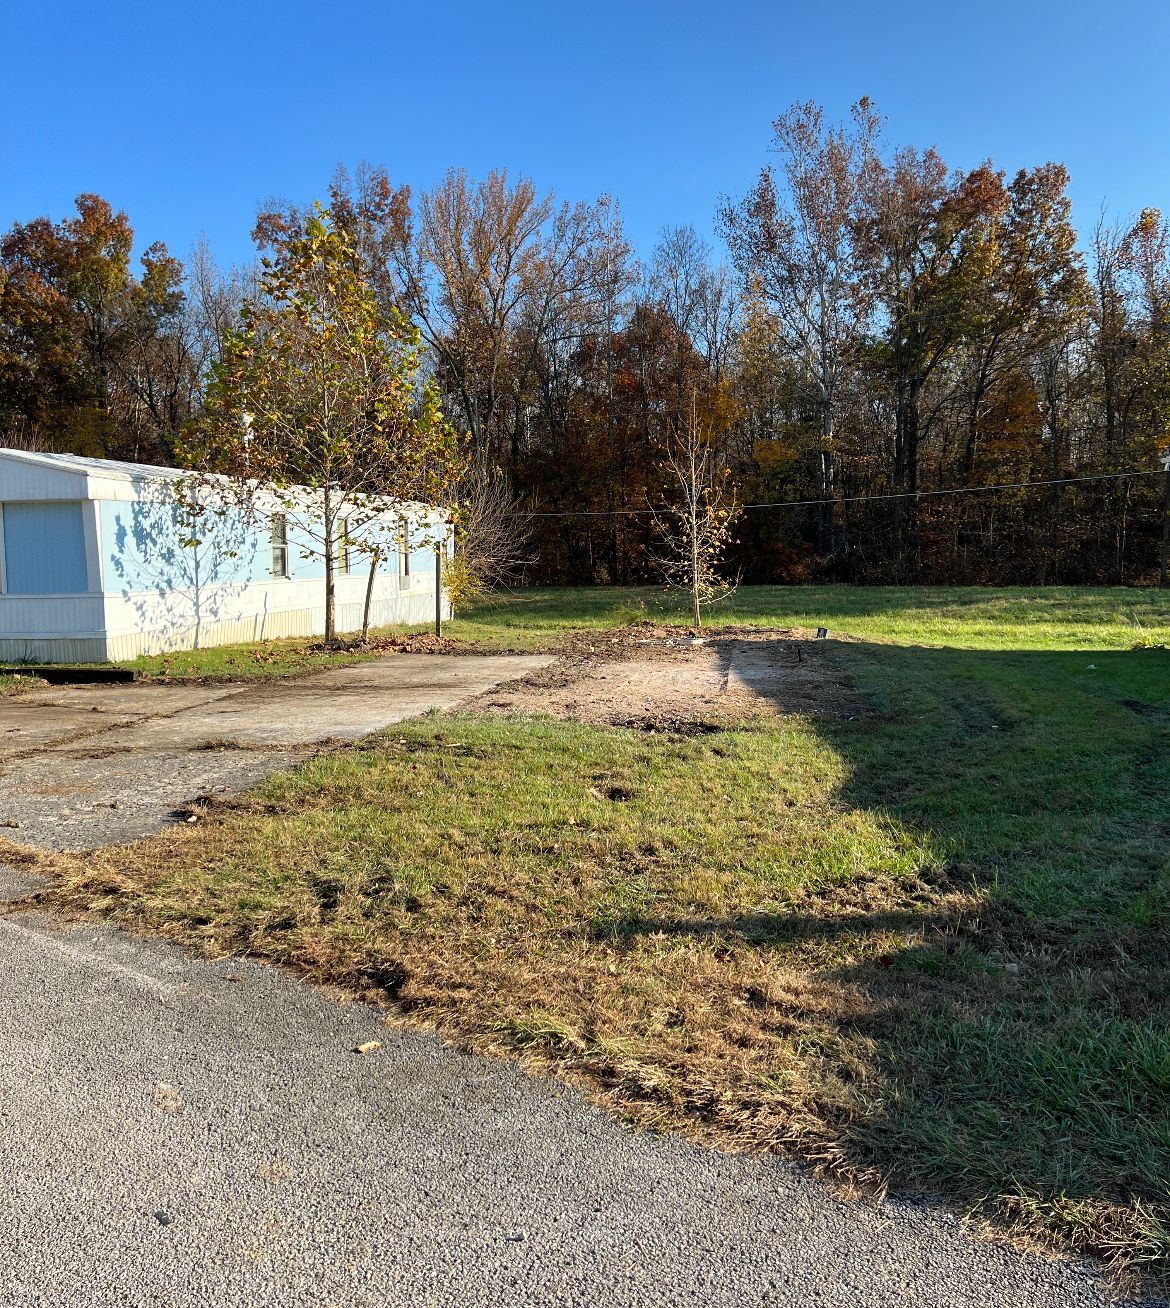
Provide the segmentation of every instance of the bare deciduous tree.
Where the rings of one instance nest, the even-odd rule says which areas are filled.
[[[459,508],[456,561],[452,564],[452,603],[462,602],[518,583],[526,565],[532,561],[530,551],[533,515],[514,495],[507,475],[502,470],[481,460],[473,463],[455,489]]]
[[[774,314],[778,334],[801,379],[819,426],[813,462],[817,498],[828,502],[833,496],[835,437],[850,354],[869,317],[872,305],[858,263],[854,237],[862,182],[872,159],[879,123],[864,99],[855,108],[851,127],[827,126],[822,109],[813,103],[796,104],[774,122],[774,147],[781,158],[779,173],[771,165],[763,170],[754,188],[739,205],[725,204],[720,218],[734,261],[745,287]],[[825,503],[818,517],[819,547],[823,553],[832,549],[832,503]]]
[[[475,184],[460,170],[451,170],[441,184],[420,198],[417,237],[398,241],[395,254],[404,303],[420,325],[441,377],[466,421],[477,457],[518,459],[524,422],[524,385],[534,376],[538,358],[579,337],[600,315],[614,263],[614,244],[624,245],[607,198],[594,204],[556,205],[551,193],[540,197],[527,177],[510,184],[505,172],[495,172]]]
[[[685,422],[670,430],[663,441],[662,471],[666,485],[666,501],[652,509],[659,545],[658,560],[667,589],[685,590],[689,598],[693,628],[701,629],[703,608],[733,594],[737,584],[721,574],[725,551],[732,540],[732,524],[739,513],[728,467],[701,414],[694,394]]]

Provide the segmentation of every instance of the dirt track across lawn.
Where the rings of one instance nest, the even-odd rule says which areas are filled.
[[[863,709],[859,697],[842,678],[838,645],[802,631],[762,631],[750,628],[722,629],[696,640],[677,628],[642,626],[574,640],[560,660],[513,684],[480,696],[467,707],[486,712],[543,714],[598,725],[693,734],[757,716],[801,716],[813,719],[856,716]]]

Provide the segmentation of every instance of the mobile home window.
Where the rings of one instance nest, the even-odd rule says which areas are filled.
[[[402,575],[410,576],[410,528],[408,519],[402,518],[399,523],[399,537],[400,557],[402,561]]]
[[[272,576],[285,579],[289,576],[288,559],[287,520],[285,514],[276,514],[271,517],[270,524],[270,533],[272,552]]]

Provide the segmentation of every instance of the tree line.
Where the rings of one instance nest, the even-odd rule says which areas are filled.
[[[704,458],[720,464],[713,479],[742,510],[724,544],[723,569],[748,581],[1144,583],[1157,579],[1167,520],[1168,478],[1153,475],[1170,441],[1170,224],[1153,208],[1120,225],[1101,219],[1083,243],[1073,227],[1066,169],[1050,162],[1008,176],[989,161],[967,171],[950,169],[936,151],[888,144],[875,108],[863,100],[838,124],[814,104],[796,104],[774,122],[772,161],[715,211],[723,259],[687,225],[666,229],[646,258],[635,257],[613,198],[569,203],[500,171],[476,181],[457,169],[419,196],[377,166],[337,172],[323,199],[355,274],[382,311],[409,320],[419,337],[425,374],[449,423],[464,436],[471,477],[525,519],[529,578],[574,584],[648,581],[659,574],[655,532],[678,439],[700,432]],[[129,219],[97,195],[83,195],[72,217],[15,224],[0,240],[0,443],[171,463],[203,416],[209,377],[263,286],[257,267],[223,273],[201,244],[184,266],[159,243],[135,260]],[[261,256],[300,232],[313,208],[273,203],[258,215],[254,236]]]

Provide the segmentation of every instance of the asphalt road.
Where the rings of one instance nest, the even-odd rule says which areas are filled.
[[[1114,1302],[1091,1271],[983,1244],[955,1219],[922,1202],[841,1202],[816,1181],[781,1161],[731,1157],[631,1131],[554,1082],[529,1077],[515,1064],[459,1054],[426,1034],[385,1027],[374,1009],[340,1002],[278,971],[243,961],[201,962],[165,945],[87,926],[71,929],[22,913],[0,921],[0,1304],[250,1308],[303,1305],[590,1305],[921,1305],[1080,1308]],[[383,1048],[363,1056],[354,1048],[371,1039]]]

